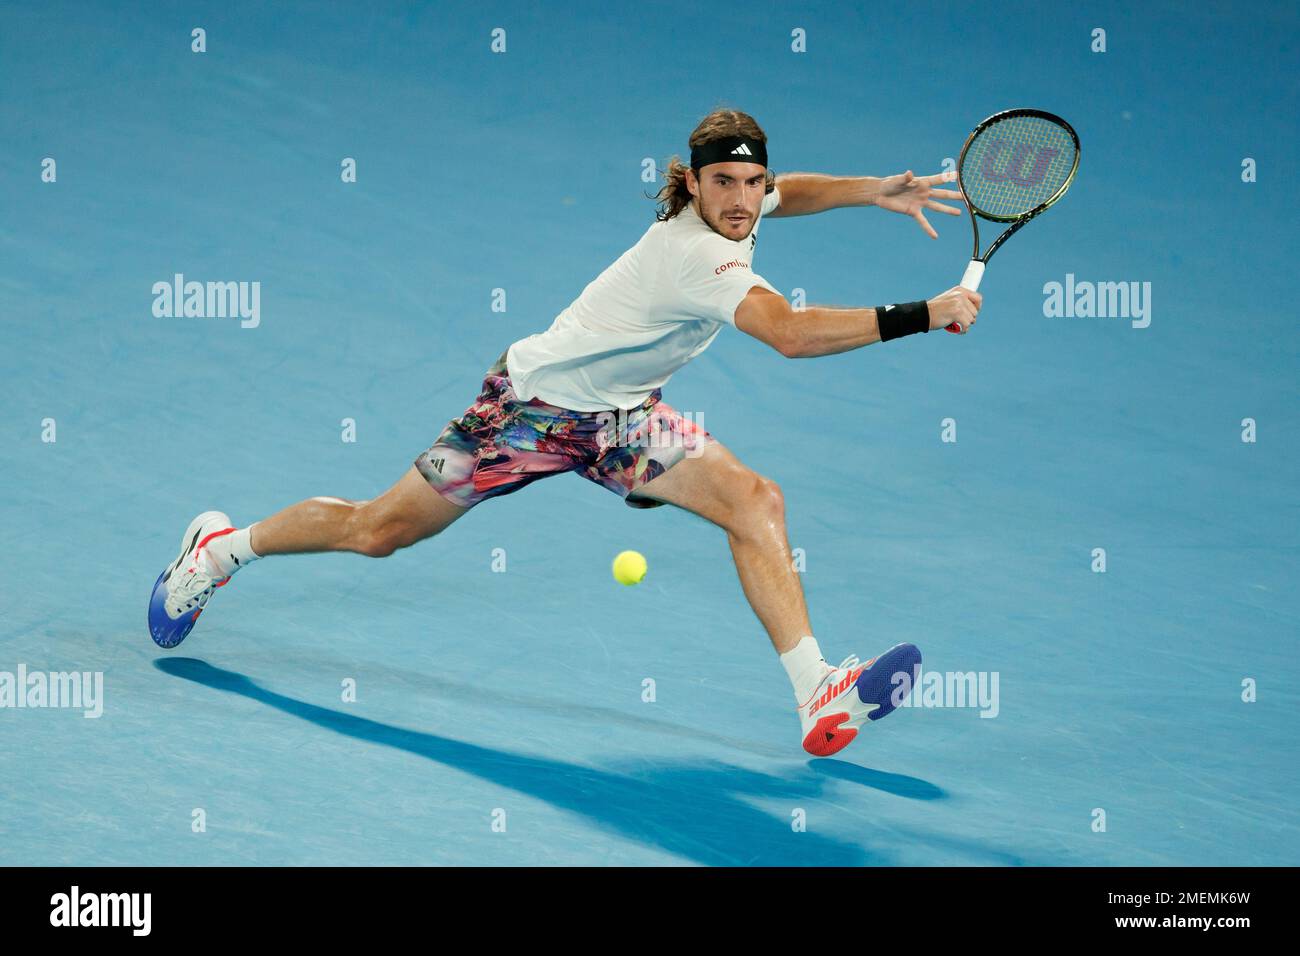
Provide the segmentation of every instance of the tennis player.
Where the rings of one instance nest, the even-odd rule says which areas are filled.
[[[941,200],[961,200],[960,192],[938,188],[956,175],[865,177],[770,172],[764,130],[744,112],[720,108],[706,116],[689,137],[690,165],[673,156],[666,171],[656,220],[636,243],[588,285],[545,331],[514,342],[488,369],[478,398],[448,426],[391,489],[371,501],[316,496],[241,529],[220,511],[202,512],[187,527],[179,554],[154,585],[149,617],[152,637],[164,648],[182,642],[213,593],[242,568],[263,556],[339,550],[381,558],[439,533],[484,500],[515,492],[545,477],[572,471],[642,509],[671,504],[699,515],[726,531],[744,593],[775,648],[793,686],[805,751],[818,756],[833,755],[852,741],[865,721],[886,717],[905,695],[921,653],[912,644],[900,644],[862,664],[855,655],[834,668],[826,662],[815,638],[787,539],[782,492],[776,483],[751,470],[710,434],[662,400],[661,389],[678,369],[705,350],[724,327],[733,326],[792,359],[834,354],[956,324],[963,335],[976,321],[981,295],[957,287],[928,300],[869,308],[793,307],[752,268],[762,220],[852,206],[874,206],[912,217],[931,238],[938,238],[924,213],[962,214]]]

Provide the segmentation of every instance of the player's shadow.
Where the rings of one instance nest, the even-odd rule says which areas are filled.
[[[156,660],[154,665],[168,674],[241,695],[334,732],[412,753],[551,803],[628,838],[707,865],[889,865],[888,855],[813,832],[793,832],[790,816],[774,815],[754,807],[741,798],[790,800],[787,812],[822,795],[827,777],[811,773],[788,779],[711,761],[706,764],[638,762],[636,766],[617,772],[483,747],[429,733],[410,730],[301,701],[263,688],[246,676],[191,658],[168,657]],[[868,820],[861,823],[864,836],[872,831]]]
[[[841,761],[818,760],[810,763],[811,769],[817,773],[911,799],[926,800],[946,799],[947,794],[943,789],[927,781],[905,775],[884,772]]]

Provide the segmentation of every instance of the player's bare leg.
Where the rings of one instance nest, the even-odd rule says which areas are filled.
[[[376,499],[357,501],[333,497],[316,497],[299,502],[254,525],[251,530],[251,547],[259,556],[330,551],[349,551],[374,557],[382,557],[441,532],[469,510],[454,505],[432,488],[413,465],[394,486]]]
[[[240,568],[266,555],[332,551],[348,551],[380,558],[442,531],[468,510],[448,502],[413,466],[391,489],[373,500],[358,501],[323,496],[305,500],[248,527],[235,528],[227,515],[216,510],[197,515],[183,534],[179,556],[157,579],[150,602],[149,621],[151,636],[161,647],[176,647],[191,630],[216,588],[226,585]]]
[[[638,490],[637,495],[670,503],[704,517],[726,531],[746,597],[768,633],[791,680],[799,710],[804,750],[816,756],[833,756],[854,740],[865,723],[887,716],[910,691],[912,678],[922,659],[919,650],[912,644],[899,644],[863,664],[853,655],[834,668],[825,663],[811,629],[802,587],[792,564],[785,524],[783,495],[777,485],[746,467],[721,444],[709,444],[699,456],[685,458]]]
[[[723,445],[711,442],[699,456],[687,457],[636,491],[636,495],[663,501],[700,515],[726,531],[744,593],[779,654],[791,650],[801,638],[812,633],[801,582],[794,570],[786,531],[784,501],[779,485],[746,467]]]

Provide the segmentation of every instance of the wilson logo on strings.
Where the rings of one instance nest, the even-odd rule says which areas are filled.
[[[1051,163],[1060,153],[1060,149],[1023,143],[1012,145],[1002,141],[994,141],[985,153],[980,171],[983,178],[992,183],[1010,182],[1020,187],[1031,187],[1041,184]],[[997,169],[998,161],[1010,148],[1010,155],[1003,164],[1003,169]]]

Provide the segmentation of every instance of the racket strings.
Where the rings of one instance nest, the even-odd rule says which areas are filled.
[[[997,218],[1013,218],[1026,214],[1051,199],[1069,179],[1074,167],[1077,149],[1070,133],[1058,124],[1040,117],[1022,115],[995,122],[977,134],[966,149],[960,172],[962,186],[975,211]]]

